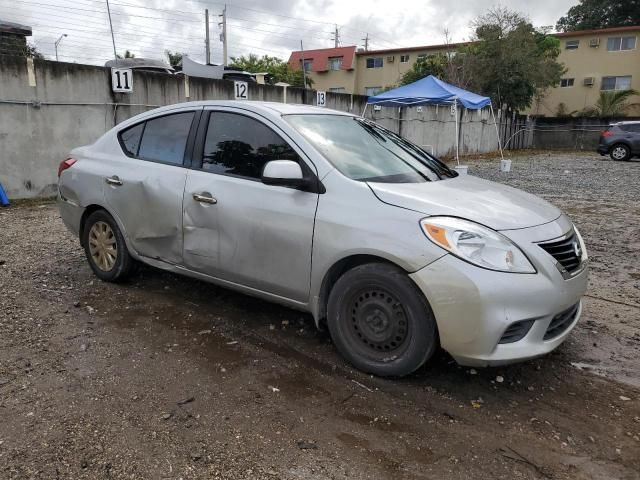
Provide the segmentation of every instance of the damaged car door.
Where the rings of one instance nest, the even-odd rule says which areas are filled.
[[[307,301],[309,293],[314,218],[319,194],[294,188],[264,184],[261,180],[263,168],[267,162],[274,160],[290,160],[298,163],[303,171],[315,176],[315,166],[302,159],[302,155],[285,139],[286,135],[264,120],[248,112],[230,111],[204,111],[193,153],[194,163],[189,171],[184,194],[184,263],[187,268],[230,282],[274,295],[302,302]]]
[[[182,263],[182,201],[187,169],[183,166],[190,133],[201,111],[191,110],[155,117],[132,126],[120,133],[119,138],[123,153],[112,157],[104,184],[105,198],[111,210],[124,226],[124,231],[131,245],[140,255],[174,264]]]

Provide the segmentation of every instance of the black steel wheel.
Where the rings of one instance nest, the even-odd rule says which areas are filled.
[[[426,362],[433,354],[438,344],[437,330],[433,314],[425,298],[405,272],[395,266],[384,264],[366,264],[354,268],[339,278],[331,291],[328,306],[328,325],[333,341],[338,349],[354,366],[366,372],[382,376],[401,376],[410,374]]]

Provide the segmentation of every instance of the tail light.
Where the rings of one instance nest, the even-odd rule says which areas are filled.
[[[62,172],[71,167],[75,164],[77,160],[72,158],[68,158],[60,162],[58,169],[58,177],[60,177],[62,173]]]
[[[613,135],[613,133],[612,131],[607,129],[601,132],[601,137],[606,138],[607,138]]]

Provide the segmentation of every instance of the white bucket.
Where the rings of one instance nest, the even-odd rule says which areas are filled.
[[[503,159],[505,160],[501,160],[500,165],[500,171],[502,172],[509,173],[511,169],[511,163],[512,161],[508,159]]]
[[[455,166],[454,169],[457,172],[461,175],[467,175],[468,173],[468,166]]]

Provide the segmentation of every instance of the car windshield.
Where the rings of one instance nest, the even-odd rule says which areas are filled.
[[[371,182],[392,183],[421,183],[455,177],[457,173],[419,147],[409,142],[398,135],[372,122],[362,118],[342,115],[312,114],[285,115],[286,120],[310,142],[344,175],[354,180]]]

